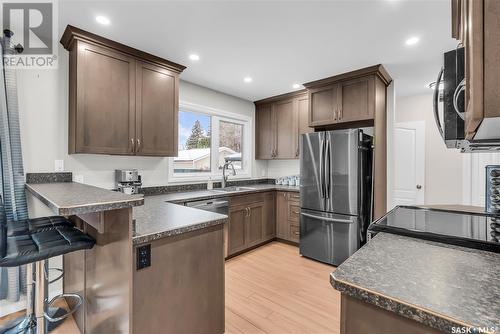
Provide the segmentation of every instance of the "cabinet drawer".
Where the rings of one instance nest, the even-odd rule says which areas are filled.
[[[300,231],[298,226],[292,225],[290,227],[290,241],[297,242],[297,244],[300,240]]]
[[[293,202],[289,202],[288,209],[289,207],[288,217],[289,221],[293,224],[294,223],[298,224],[299,220],[300,211],[300,207],[298,203]]]
[[[300,194],[297,192],[290,192],[288,197],[290,201],[300,202]]]
[[[253,194],[236,196],[231,197],[230,200],[231,207],[236,206],[252,204],[252,203],[264,201],[264,194],[266,193],[257,193]]]

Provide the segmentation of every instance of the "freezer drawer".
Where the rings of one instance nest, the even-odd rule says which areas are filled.
[[[355,252],[359,248],[358,227],[358,218],[354,216],[341,215],[302,209],[300,215],[300,254],[306,257],[337,266],[339,265]]]

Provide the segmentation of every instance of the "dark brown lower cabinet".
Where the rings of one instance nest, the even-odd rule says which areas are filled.
[[[236,253],[245,249],[246,248],[245,233],[246,218],[247,212],[246,207],[242,206],[238,206],[236,207],[231,207],[229,216],[228,233],[228,255]]]
[[[276,226],[277,228],[276,237],[281,239],[288,240],[289,236],[289,228],[287,222],[287,209],[288,211],[287,204],[288,200],[286,192],[276,192]]]
[[[299,194],[291,192],[281,192],[272,191],[263,193],[257,193],[232,197],[230,206],[229,219],[227,230],[227,256],[229,256],[240,253],[248,249],[276,238],[297,243],[299,242]]]
[[[344,294],[341,294],[341,325],[340,334],[372,334],[376,333],[393,334],[405,333],[420,334],[437,334],[442,332],[426,326],[411,319],[400,316],[394,313],[364,302]]]
[[[299,224],[300,209],[299,198],[300,198],[298,193],[290,192],[277,192],[276,196],[276,206],[277,210],[276,219],[277,232],[276,234],[277,238],[297,243],[299,242],[300,231]]]
[[[269,192],[264,194],[264,212],[263,217],[264,221],[263,226],[263,241],[274,239],[276,236],[276,192]]]

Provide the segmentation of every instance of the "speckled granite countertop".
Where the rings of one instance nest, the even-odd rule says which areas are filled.
[[[144,206],[134,208],[133,213],[134,223],[133,244],[136,245],[149,242],[166,237],[177,235],[225,223],[227,219],[226,215],[201,210],[187,207],[181,205],[165,202],[165,195],[160,195],[156,196],[149,196],[145,198]]]
[[[165,194],[145,196],[144,201],[144,206],[134,208],[133,214],[135,222],[134,225],[134,231],[133,244],[136,245],[149,242],[166,237],[180,234],[227,222],[227,216],[198,209],[178,205],[187,201],[207,200],[216,198],[236,196],[259,192],[274,191],[273,190],[299,192],[299,187],[263,184],[244,186],[243,187],[252,189],[237,191],[204,190],[183,192],[174,192]]]
[[[290,186],[267,184],[254,184],[252,185],[245,185],[240,187],[252,188],[248,190],[234,191],[229,192],[223,191],[219,189],[179,192],[166,193],[166,194],[150,196],[146,196],[146,198],[151,197],[161,197],[165,201],[171,202],[180,203],[187,201],[203,200],[224,197],[228,197],[247,194],[259,192],[274,191],[272,190],[295,192],[299,192],[299,186]]]
[[[495,327],[500,331],[500,254],[465,248],[385,233],[380,233],[337,268],[331,275],[331,283],[333,287],[343,293],[450,334],[455,326],[478,327]]]
[[[49,207],[57,214],[66,216],[118,209],[143,205],[144,200],[142,195],[129,195],[75,182],[61,182],[57,183],[26,184],[27,190]]]

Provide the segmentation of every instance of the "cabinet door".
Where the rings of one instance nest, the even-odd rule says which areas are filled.
[[[263,105],[257,106],[256,111],[255,139],[256,145],[256,159],[272,159],[274,154],[276,140],[275,139],[274,121],[272,109],[272,105],[270,104]]]
[[[276,209],[275,192],[270,192],[265,194],[264,198],[263,229],[263,240],[268,240],[273,239],[276,235],[276,214],[275,216]]]
[[[230,255],[245,249],[246,245],[245,235],[246,223],[247,216],[248,212],[247,207],[240,206],[242,207],[235,207],[231,209],[229,217],[228,238],[228,254]]]
[[[299,149],[300,145],[300,136],[303,134],[309,133],[315,130],[309,126],[309,103],[308,96],[304,95],[296,99],[296,106],[298,110],[297,115],[298,113],[298,138],[296,142],[296,157],[298,158],[300,153]]]
[[[368,120],[374,118],[375,98],[375,80],[374,76],[369,76],[346,81],[344,81],[339,83],[339,105],[337,117],[337,122],[347,122]]]
[[[337,84],[308,90],[309,108],[309,126],[321,126],[335,123],[336,119],[336,111],[338,103],[337,89]]]
[[[282,159],[293,159],[297,158],[297,148],[296,143],[298,140],[297,136],[298,134],[298,119],[297,110],[294,106],[294,99],[284,101],[280,101],[273,104],[273,110],[275,117],[276,138],[277,142],[276,147],[275,158]]]
[[[246,246],[249,247],[256,245],[263,241],[262,235],[263,237],[264,207],[264,202],[256,203],[248,206],[247,226],[246,235],[246,242],[247,240]]]
[[[288,197],[286,192],[277,192],[276,199],[276,206],[277,210],[276,213],[276,224],[277,228],[276,237],[287,240],[289,239],[289,226],[287,214],[288,208]]]
[[[134,151],[133,139],[135,138],[135,60],[121,53],[107,48],[89,44],[82,42],[78,42],[77,49],[76,87],[71,88],[70,93],[76,91],[76,101],[71,96],[70,103],[70,125],[75,127],[69,131],[75,135],[70,135],[70,153],[86,153],[131,155]],[[71,105],[76,102],[76,114]]]
[[[136,149],[137,155],[164,156],[176,156],[178,148],[178,76],[174,73],[162,67],[142,62],[137,62],[136,91],[136,112],[137,136]]]
[[[483,68],[484,64],[483,21],[483,1],[469,0],[464,0],[463,13],[466,21],[465,26],[464,46],[465,48],[465,80],[466,84],[465,95],[465,138],[469,140],[473,139],[478,128],[484,117],[484,102],[483,98],[484,88],[484,73]]]

